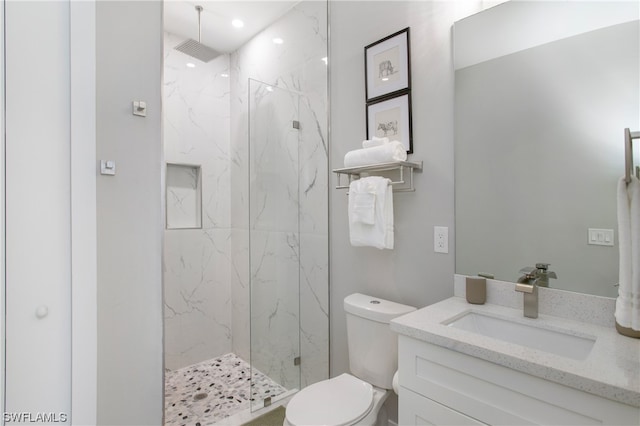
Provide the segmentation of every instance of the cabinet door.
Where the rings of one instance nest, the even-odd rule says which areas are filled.
[[[446,407],[463,412],[470,417],[492,425],[638,425],[640,410],[636,407],[616,402],[470,356],[435,345],[400,336],[399,347],[400,383],[425,398],[430,399]]]
[[[399,425],[440,425],[444,426],[451,425],[484,425],[484,424],[472,418],[429,399],[421,396],[406,388],[400,387],[399,404]]]

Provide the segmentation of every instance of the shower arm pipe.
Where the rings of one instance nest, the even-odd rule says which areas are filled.
[[[198,42],[201,43],[201,14],[203,10],[203,7],[200,5],[196,5],[195,8],[197,10],[198,14]]]
[[[631,132],[629,128],[625,128],[625,181],[627,184],[631,181],[631,177],[633,174],[633,150],[632,141],[636,139],[640,139],[640,131]],[[637,171],[640,167],[636,169],[636,174],[639,179],[640,177],[640,171]]]

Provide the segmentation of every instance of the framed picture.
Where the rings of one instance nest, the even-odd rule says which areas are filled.
[[[409,27],[365,47],[365,65],[366,99],[367,102],[387,96],[395,92],[410,89],[410,54]]]
[[[392,98],[386,98],[367,104],[366,118],[367,124],[367,139],[371,139],[373,136],[382,137],[387,137],[390,141],[397,140],[403,143],[409,155],[413,152],[412,139],[411,95],[409,91]]]

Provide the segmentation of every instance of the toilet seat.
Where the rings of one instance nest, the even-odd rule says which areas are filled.
[[[348,374],[343,374],[335,378],[316,383],[303,389],[294,396],[287,406],[286,411],[286,419],[292,426],[315,425],[330,425],[341,426],[353,424],[366,416],[373,406],[373,389],[372,385]]]

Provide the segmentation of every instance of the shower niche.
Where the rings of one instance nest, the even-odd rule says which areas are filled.
[[[202,210],[201,167],[196,165],[190,165],[174,164],[168,163],[166,169],[166,229],[198,229],[202,227]]]

